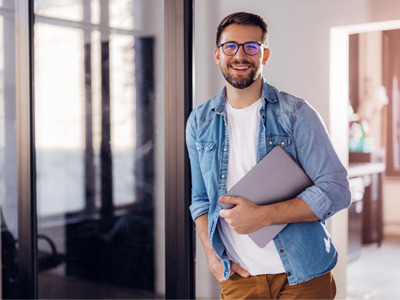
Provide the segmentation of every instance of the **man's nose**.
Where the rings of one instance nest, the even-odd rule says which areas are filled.
[[[234,56],[234,58],[239,59],[243,58],[247,58],[248,55],[244,52],[244,47],[245,46],[241,45],[238,50]]]

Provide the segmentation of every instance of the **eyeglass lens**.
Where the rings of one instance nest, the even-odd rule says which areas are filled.
[[[240,44],[240,45],[233,42],[230,42],[223,45],[223,50],[226,55],[232,55],[236,54],[239,48],[239,46],[243,46],[244,52],[249,55],[253,55],[257,54],[260,48],[260,45],[257,43],[253,42],[249,42],[244,44]]]

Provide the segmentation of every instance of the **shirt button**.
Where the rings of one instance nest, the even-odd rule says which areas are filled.
[[[207,150],[210,148],[206,147],[206,151]]]
[[[225,153],[227,150],[227,148],[224,148]]]
[[[198,147],[197,150],[200,150],[200,147]]]
[[[283,253],[285,251],[282,249],[280,249],[280,253]]]
[[[225,178],[225,175],[220,176],[223,178]]]
[[[331,211],[330,213],[329,211],[327,215],[331,215]]]
[[[269,145],[272,145],[274,143],[271,141],[269,141]]]
[[[211,231],[214,231],[214,228],[212,228]]]
[[[281,142],[282,147],[284,144],[285,146],[285,142]]]

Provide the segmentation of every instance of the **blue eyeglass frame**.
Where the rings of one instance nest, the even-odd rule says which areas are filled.
[[[261,43],[257,42],[248,42],[241,44],[239,44],[235,42],[226,42],[217,46],[217,48],[222,47],[222,49],[225,55],[230,56],[232,56],[236,54],[239,50],[240,46],[242,46],[243,50],[247,55],[252,56],[256,55],[259,51],[260,51],[261,47],[268,48],[267,46]],[[254,54],[250,54],[246,52],[244,45],[246,45],[247,44],[258,44],[259,48],[257,52]],[[237,48],[235,52],[236,53],[230,54],[225,53],[223,46],[226,44],[233,44],[237,45]]]

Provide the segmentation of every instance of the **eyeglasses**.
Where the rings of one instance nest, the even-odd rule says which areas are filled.
[[[221,44],[217,46],[217,48],[222,47],[224,54],[230,56],[235,55],[238,51],[240,46],[242,46],[244,51],[246,54],[251,56],[256,55],[259,51],[261,47],[263,47],[267,48],[267,46],[263,44],[256,42],[249,42],[242,44],[238,44],[234,42],[227,42]]]

